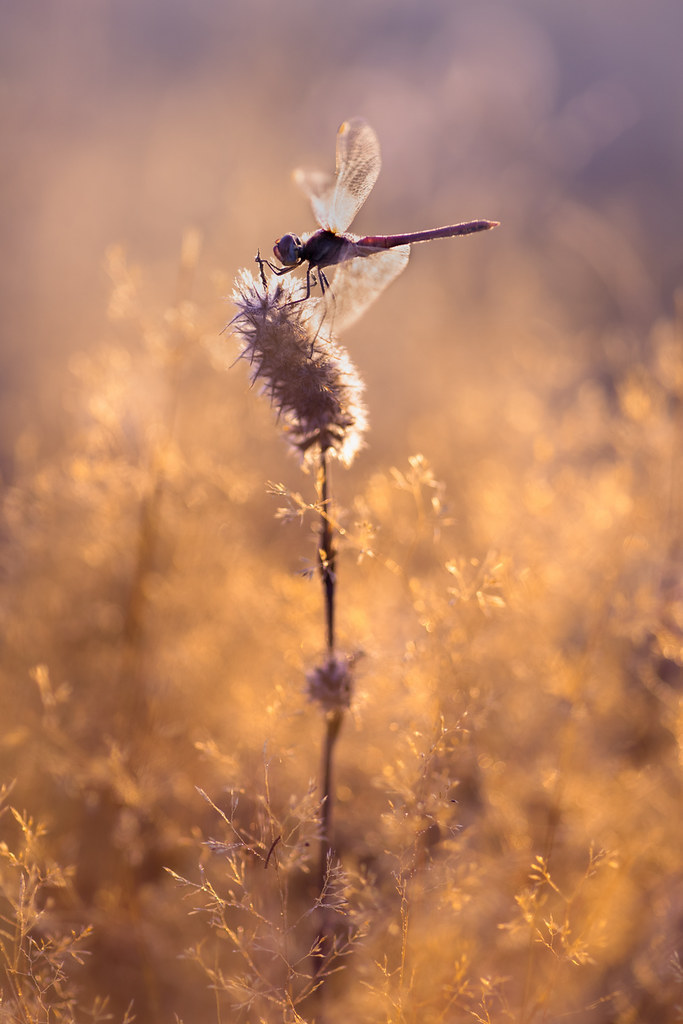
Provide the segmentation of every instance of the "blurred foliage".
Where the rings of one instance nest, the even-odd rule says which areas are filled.
[[[672,216],[680,188],[680,7],[663,3],[461,6],[449,2],[301,5],[86,4],[48,4],[44,31],[35,33],[30,3],[7,14],[0,103],[9,115],[3,292],[0,781],[13,786],[0,822],[0,1020],[232,1020],[234,1002],[250,1006],[246,1020],[553,1022],[567,1015],[594,1024],[678,1021],[683,1016],[681,826],[683,312],[680,295],[680,227]],[[407,230],[479,215],[504,222],[487,237],[419,247],[407,271],[346,340],[367,382],[371,445],[348,472],[335,469],[340,637],[358,666],[355,699],[337,747],[335,829],[338,859],[324,900],[313,887],[321,720],[305,698],[305,676],[325,644],[315,559],[314,484],[286,454],[271,411],[249,388],[224,324],[232,275],[283,230],[310,228],[310,215],[287,181],[294,164],[331,161],[335,123],[361,112],[378,128],[386,164],[358,230]],[[339,971],[309,996],[310,922],[322,911],[335,915]]]

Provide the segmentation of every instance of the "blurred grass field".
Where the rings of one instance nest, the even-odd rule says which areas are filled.
[[[312,230],[312,215],[289,177],[296,164],[332,166],[336,126],[349,115],[365,115],[383,144],[383,172],[354,229],[370,233],[409,231],[482,216],[502,221],[494,233],[416,247],[406,272],[343,339],[367,384],[368,448],[333,480],[339,524],[339,634],[346,651],[361,652],[353,706],[338,743],[334,827],[346,906],[338,921],[352,945],[323,1002],[296,1006],[306,1021],[656,1023],[682,1020],[681,695],[683,654],[681,194],[683,77],[678,66],[683,10],[673,2],[457,4],[448,0],[229,5],[67,1],[16,5],[3,11],[0,106],[4,124],[0,465],[2,488],[0,781],[6,788],[0,825],[0,1021],[97,1021],[294,1021],[292,965],[310,940],[305,921],[283,939],[283,884],[292,921],[310,907],[322,722],[305,695],[305,675],[324,647],[320,585],[304,573],[317,559],[313,518],[282,523],[268,480],[314,501],[313,481],[286,452],[272,409],[249,385],[226,324],[233,276],[284,232]],[[257,845],[276,821],[288,838],[277,851],[278,873],[230,845],[231,794],[240,794],[232,824]],[[191,913],[208,896],[177,883],[210,881],[227,901],[233,856],[245,870],[238,906]]]

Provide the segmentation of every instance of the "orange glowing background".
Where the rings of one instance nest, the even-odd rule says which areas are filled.
[[[324,643],[319,585],[299,575],[317,557],[313,520],[280,523],[265,484],[276,480],[313,502],[313,483],[286,452],[273,412],[249,383],[226,325],[233,277],[286,231],[309,232],[316,224],[290,173],[299,164],[332,169],[336,128],[347,116],[364,115],[380,137],[384,169],[353,229],[363,234],[407,232],[480,217],[501,221],[495,232],[416,246],[406,271],[343,339],[366,384],[369,443],[348,472],[335,468],[333,489],[348,539],[339,556],[339,633],[345,648],[362,651],[355,703],[337,751],[337,848],[350,878],[370,887],[354,912],[368,927],[321,1020],[554,1021],[567,1012],[588,1023],[676,1020],[682,931],[680,765],[683,640],[681,437],[683,346],[681,327],[683,120],[683,7],[665,0],[580,2],[409,0],[226,0],[32,0],[4,7],[0,43],[0,105],[3,115],[0,393],[3,648],[0,683],[0,782],[11,788],[5,803],[46,826],[37,846],[7,808],[3,816],[1,987],[11,1020],[37,1021],[60,987],[27,983],[22,1009],[12,948],[21,873],[49,864],[60,873],[38,883],[33,910],[45,910],[20,940],[92,927],[85,964],[65,967],[75,1007],[106,997],[118,1021],[132,1001],[138,1021],[216,1021],[216,1001],[199,966],[179,957],[190,945],[215,940],[163,869],[193,877],[221,823],[195,787],[227,809],[227,790],[241,791],[247,819],[264,786],[264,743],[271,757],[273,806],[303,799],[319,768],[320,719],[305,697],[303,679]],[[385,949],[397,959],[407,947],[413,981],[375,975]],[[415,885],[409,931],[396,905],[395,877]],[[413,872],[410,850],[432,825],[440,837]],[[282,1020],[283,1004],[270,1001],[244,1019]],[[594,875],[584,875],[591,848],[605,850]]]

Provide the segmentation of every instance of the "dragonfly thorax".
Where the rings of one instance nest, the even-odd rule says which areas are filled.
[[[283,266],[294,266],[301,262],[302,258],[303,244],[301,240],[298,236],[289,233],[284,235],[276,241],[273,250],[275,256]]]

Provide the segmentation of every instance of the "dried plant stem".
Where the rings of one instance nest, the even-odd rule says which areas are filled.
[[[330,461],[334,457],[347,467],[363,444],[367,420],[362,400],[363,384],[347,352],[336,343],[325,304],[309,296],[302,283],[283,278],[267,281],[260,255],[255,259],[259,266],[258,278],[245,269],[237,277],[234,299],[238,311],[231,324],[242,345],[241,356],[250,363],[252,383],[259,381],[276,409],[288,443],[299,453],[305,467],[315,466],[317,507],[321,510],[317,547],[319,571],[324,594],[325,654],[307,676],[308,697],[323,711],[325,728],[322,756],[320,834],[320,858],[316,879],[316,931],[312,954],[312,971],[317,993],[316,1002],[322,998],[326,968],[336,954],[333,915],[329,897],[330,881],[337,867],[332,860],[332,836],[334,748],[352,695],[354,658],[337,653],[335,629],[336,573],[335,524],[331,512]]]
[[[318,481],[319,501],[321,509],[321,528],[319,552],[319,562],[324,592],[327,642],[328,653],[332,656],[334,649],[334,637],[335,587],[335,568],[336,552],[334,548],[330,511],[331,499],[329,493],[329,473],[326,449],[321,450]]]
[[[331,500],[328,461],[325,450],[321,448],[318,481],[318,496],[321,509],[319,563],[324,596],[327,649],[329,659],[333,659],[335,644],[335,610],[336,558],[331,521]],[[318,881],[319,892],[323,893],[329,867],[329,858],[332,850],[331,831],[333,804],[333,751],[341,729],[344,712],[342,707],[327,710],[325,735],[323,743],[321,811],[321,842]],[[317,945],[318,952],[315,958],[315,969],[318,974],[325,965],[330,926],[326,910],[322,908]],[[319,998],[323,995],[323,986],[319,991]]]
[[[328,712],[323,752],[322,812],[321,821],[322,843],[319,875],[321,888],[325,880],[328,856],[331,849],[331,828],[333,800],[332,796],[333,752],[335,744],[340,732],[343,719],[343,710],[337,710]]]
[[[321,449],[318,486],[321,515],[319,562],[324,595],[327,645],[329,658],[333,657],[335,644],[335,617],[336,554],[331,523],[331,500],[329,482],[329,471],[326,450]],[[332,789],[333,757],[334,746],[339,734],[343,718],[343,709],[338,708],[327,712],[323,756],[322,791],[322,844],[319,877],[321,889],[325,881],[328,856],[331,846],[331,825],[333,796]]]

